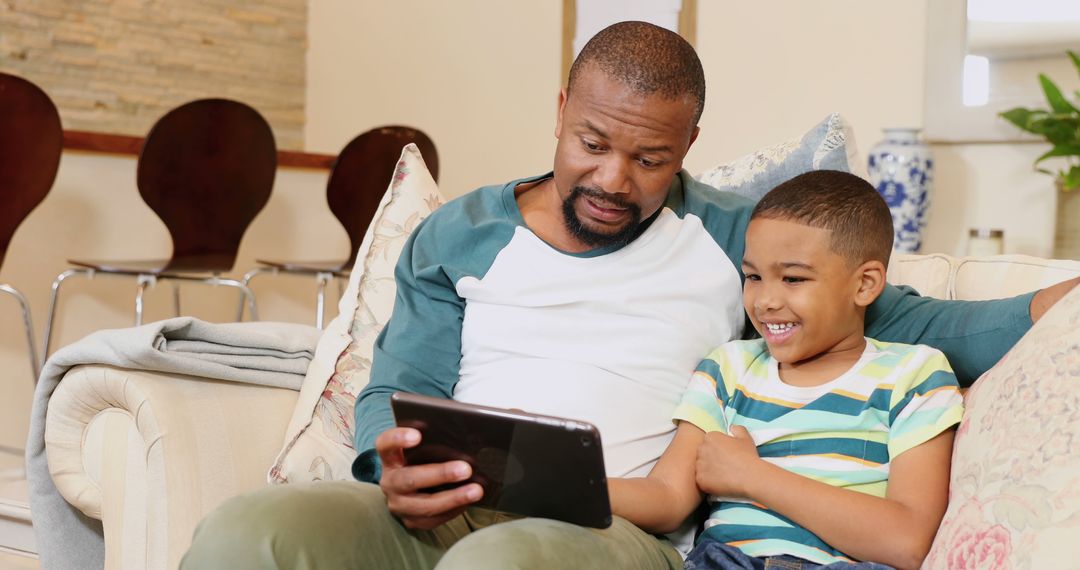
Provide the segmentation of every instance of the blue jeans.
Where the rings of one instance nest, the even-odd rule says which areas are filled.
[[[894,570],[892,567],[872,562],[863,562],[855,563],[839,562],[823,565],[787,555],[770,556],[758,558],[749,556],[737,548],[712,540],[703,540],[691,552],[685,561],[684,570],[841,570]]]

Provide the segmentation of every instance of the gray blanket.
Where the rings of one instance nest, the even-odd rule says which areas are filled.
[[[102,364],[131,369],[172,373],[299,390],[320,333],[312,327],[298,324],[268,322],[212,324],[189,317],[179,317],[134,328],[99,331],[58,351],[45,364],[34,395],[26,454],[29,497],[42,570],[101,569],[104,565],[104,546],[101,522],[86,516],[70,505],[60,496],[49,474],[44,445],[45,421],[49,399],[60,381],[71,367],[86,364]]]

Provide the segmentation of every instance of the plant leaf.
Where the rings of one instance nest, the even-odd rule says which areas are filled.
[[[1077,70],[1078,74],[1080,74],[1080,55],[1079,55],[1071,50],[1067,50],[1067,53]]]
[[[1005,119],[1020,129],[1026,131],[1031,132],[1029,126],[1029,119],[1035,111],[1021,107],[1017,107],[1004,112],[999,113],[999,116]]]
[[[1063,177],[1063,191],[1080,191],[1080,165],[1073,165]]]
[[[1049,158],[1067,156],[1076,156],[1080,157],[1080,144],[1060,144],[1055,146],[1049,151],[1037,158],[1034,163],[1036,165]]]
[[[1080,114],[1080,110],[1076,109],[1063,95],[1058,87],[1049,77],[1044,74],[1039,74],[1039,79],[1048,102],[1055,113],[1068,114]]]
[[[1080,126],[1080,119],[1064,118],[1060,115],[1052,115],[1035,113],[1029,118],[1026,130],[1044,137],[1055,146],[1060,145],[1073,144],[1077,142],[1077,133]]]

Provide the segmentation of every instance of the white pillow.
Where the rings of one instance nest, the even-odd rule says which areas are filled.
[[[351,273],[348,288],[339,303],[339,314],[325,329],[316,348],[315,356],[304,380],[296,407],[286,431],[285,443],[269,473],[270,483],[281,483],[318,480],[351,479],[351,465],[356,455],[353,445],[354,404],[357,394],[368,384],[374,341],[391,315],[396,293],[394,269],[404,244],[417,225],[445,201],[415,145],[410,143],[403,150],[392,179],[367,231]]]

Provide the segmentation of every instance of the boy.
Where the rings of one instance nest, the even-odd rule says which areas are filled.
[[[917,568],[928,551],[946,507],[953,431],[962,414],[962,401],[955,376],[941,352],[925,346],[877,342],[863,337],[865,309],[882,291],[892,243],[892,223],[887,205],[870,185],[853,174],[821,170],[801,175],[775,188],[755,207],[747,231],[743,265],[745,310],[762,339],[730,342],[714,350],[699,366],[673,416],[680,423],[672,443],[647,478],[611,480],[612,511],[653,533],[674,530],[699,504],[702,492],[710,499],[710,515],[697,545],[686,560],[686,568],[752,568],[881,567]]]

